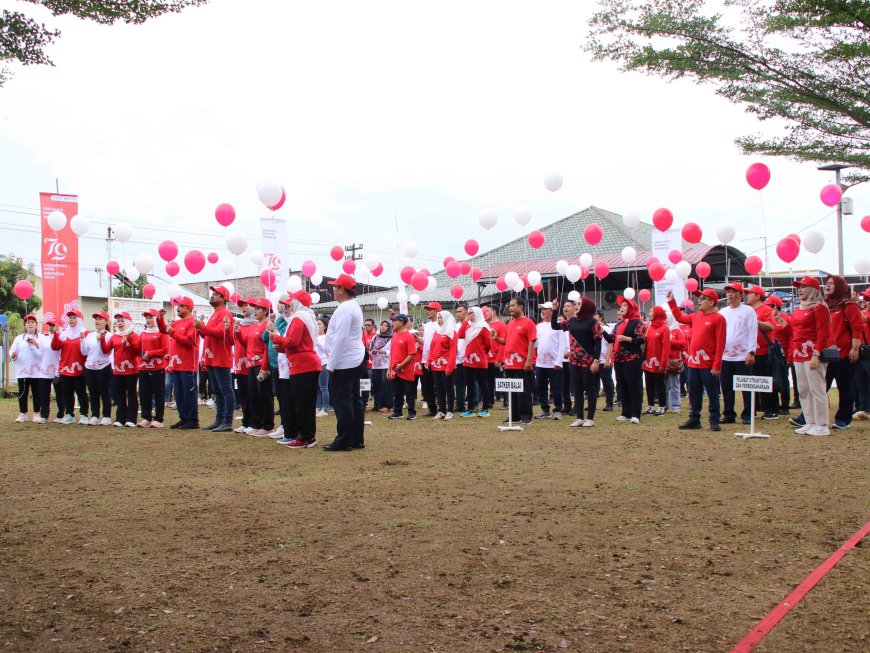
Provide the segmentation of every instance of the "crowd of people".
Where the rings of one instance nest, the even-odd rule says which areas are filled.
[[[616,324],[606,324],[603,311],[589,298],[542,303],[538,321],[528,318],[522,297],[511,298],[506,321],[492,307],[458,304],[452,313],[435,301],[426,305],[427,320],[416,325],[408,314],[394,313],[380,324],[363,317],[352,276],[342,274],[332,283],[338,307],[329,318],[313,314],[311,296],[304,289],[290,294],[273,306],[267,298],[239,299],[237,315],[228,308],[230,294],[225,286],[211,286],[212,315],[206,321],[193,317],[193,301],[184,297],[174,301],[174,321],[154,308],[144,312],[145,329],[136,332],[130,313],[94,313],[95,331],[84,331],[81,311],[69,311],[66,326],[47,322],[41,331],[34,315],[24,317],[24,330],[10,346],[19,386],[19,422],[48,423],[53,387],[57,406],[56,423],[163,429],[167,406],[166,388],[172,387],[178,416],[171,429],[231,432],[272,439],[291,448],[316,447],[317,418],[335,412],[336,434],[324,451],[364,449],[365,407],[390,419],[417,420],[418,389],[424,416],[434,421],[491,417],[497,404],[511,408],[508,420],[528,425],[535,419],[570,420],[569,427],[594,428],[599,399],[603,395],[605,412],[620,410],[615,421],[638,425],[642,417],[681,412],[682,397],[688,396],[689,414],[680,429],[702,429],[702,403],[707,396],[709,428],[752,419],[750,393],[744,393],[742,410],[738,416],[733,381],[735,375],[773,376],[774,392],[758,394],[756,407],[766,421],[788,416],[799,434],[824,436],[870,414],[870,290],[853,297],[845,278],[829,275],[823,289],[817,278],[806,277],[794,283],[800,301],[788,314],[780,297],[757,286],[725,285],[725,306],[714,289],[696,290],[697,310],[673,300],[652,308],[648,322],[632,299],[619,297]],[[201,427],[199,389],[204,383],[213,397],[214,419]],[[522,392],[496,393],[496,378],[522,380]],[[829,416],[827,393],[835,381],[840,399],[835,416]],[[233,422],[236,410],[241,411],[239,427]]]

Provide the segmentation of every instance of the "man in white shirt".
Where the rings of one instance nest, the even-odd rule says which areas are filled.
[[[422,361],[423,365],[421,378],[420,380],[422,396],[427,405],[428,409],[427,417],[432,417],[436,416],[435,405],[435,395],[433,375],[426,364],[432,340],[438,328],[437,319],[438,312],[443,310],[440,302],[431,302],[424,307],[427,312],[428,321],[423,324],[423,335],[422,342],[417,344],[422,346]]]
[[[334,298],[340,304],[330,319],[326,334],[325,348],[329,352],[326,367],[330,375],[329,384],[330,397],[337,421],[337,435],[331,444],[324,445],[324,451],[347,451],[364,448],[364,404],[360,389],[360,379],[365,377],[367,372],[365,355],[366,351],[362,340],[363,324],[363,313],[355,299],[356,283],[350,275],[342,274],[334,281],[328,283],[334,287]]]
[[[755,359],[758,325],[755,311],[743,303],[745,291],[741,283],[732,282],[724,287],[726,294],[727,306],[719,311],[726,321],[726,340],[720,379],[724,407],[722,413],[721,424],[736,423],[735,394],[733,387],[733,376],[738,375],[750,375]],[[744,404],[741,416],[743,424],[750,424],[751,393],[744,393]]]
[[[615,386],[613,376],[613,366],[607,366],[610,349],[612,346],[606,339],[602,338],[601,345],[601,353],[599,359],[599,379],[604,392],[605,404],[603,411],[607,412],[613,410]],[[612,332],[612,328],[605,323],[603,310],[597,308],[595,312],[595,317],[599,324],[602,330],[608,334]]]
[[[563,387],[562,378],[562,361],[564,353],[563,345],[563,332],[553,328],[553,306],[551,302],[545,302],[541,307],[541,321],[536,325],[537,343],[537,352],[535,366],[538,399],[541,411],[535,418],[561,420]],[[551,387],[555,412],[550,413],[549,396],[548,391]]]

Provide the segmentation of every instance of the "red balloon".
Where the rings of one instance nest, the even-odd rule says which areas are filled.
[[[219,258],[218,254],[214,252],[210,252],[207,256],[208,263],[215,264],[218,262]]]
[[[352,275],[356,269],[356,262],[352,259],[346,259],[342,264],[342,269],[347,275]]]
[[[836,184],[830,184],[823,187],[820,193],[820,198],[823,204],[830,207],[836,206],[841,201],[843,192],[842,188]]]
[[[431,276],[431,272],[426,268],[422,268],[418,271],[424,274],[426,277]]]
[[[666,232],[672,226],[674,218],[672,212],[666,208],[658,208],[653,215],[653,224],[659,231]]]
[[[457,260],[453,257],[451,256],[447,256],[443,261],[443,265],[446,269],[446,267],[450,262]]]
[[[593,223],[586,226],[584,230],[584,239],[593,247],[601,241],[603,234],[601,227],[597,223]]]
[[[454,278],[458,277],[461,272],[461,266],[458,262],[454,260],[449,262],[445,268],[446,273],[450,278]]]
[[[275,285],[276,280],[276,276],[273,270],[269,269],[266,269],[261,272],[260,277],[261,282],[264,287],[270,287]]]
[[[404,266],[400,271],[400,277],[404,284],[410,284],[412,278],[416,271],[412,266]]]
[[[282,186],[282,192],[280,200],[276,204],[269,207],[271,211],[276,211],[281,208],[284,204],[286,200],[286,194]]]
[[[371,271],[372,275],[376,277],[380,276],[383,272],[384,268],[382,263],[379,263],[377,267],[372,270]]]
[[[648,272],[651,279],[655,282],[659,282],[664,278],[666,270],[664,266],[660,263],[656,262],[649,266]]]
[[[863,217],[860,224],[861,224],[861,228],[866,232],[870,232],[870,215],[868,215]]]
[[[538,293],[542,292],[544,287],[542,283],[540,283],[533,286],[533,290]]]
[[[149,299],[153,298],[156,293],[156,288],[153,284],[147,283],[142,287],[142,292],[145,298]]]
[[[771,176],[769,168],[764,163],[755,163],[750,165],[746,172],[746,181],[751,187],[757,190],[761,190],[769,183]]]
[[[797,257],[800,251],[800,246],[797,241],[790,237],[785,237],[778,242],[776,248],[777,254],[782,261],[788,264],[792,263]]]
[[[757,256],[752,255],[752,256],[747,257],[744,263],[744,267],[747,273],[751,275],[754,275],[761,271],[763,264],[762,260]]]
[[[120,264],[116,261],[112,260],[107,263],[106,268],[107,272],[111,275],[116,275],[120,269]]]
[[[226,227],[233,223],[236,217],[236,213],[234,208],[230,204],[222,203],[215,209],[215,217],[218,223],[225,227]]]
[[[25,301],[33,295],[34,291],[33,285],[27,280],[19,280],[14,285],[14,292],[17,297],[22,300]]]
[[[419,271],[415,272],[411,279],[410,284],[414,289],[418,291],[422,291],[426,289],[428,285],[428,276]]]
[[[699,225],[690,222],[685,224],[682,228],[681,233],[683,239],[687,242],[692,244],[696,244],[700,242],[702,238],[702,231]]]
[[[165,268],[168,275],[172,277],[176,276],[180,271],[180,267],[178,263],[173,261],[167,263]]]
[[[673,250],[668,253],[668,258],[671,263],[675,264],[681,261],[683,257],[682,258],[682,253],[678,250]]]
[[[642,303],[643,302],[649,301],[651,294],[649,290],[647,289],[641,289],[638,294],[638,297]]]
[[[460,272],[462,275],[466,275],[470,273],[471,269],[472,266],[466,261],[464,261],[460,263]]]
[[[799,245],[801,245],[801,239],[799,235],[797,234],[788,234],[785,238],[790,238],[795,241]]]
[[[270,292],[275,292],[277,288],[277,284],[273,282],[273,283],[268,286],[267,289]]]
[[[688,292],[693,292],[697,290],[699,286],[698,282],[695,278],[690,278],[685,281],[685,287]]]
[[[589,269],[581,266],[581,280],[584,280],[588,278],[590,271]]]
[[[650,256],[647,261],[645,266],[649,269],[653,263],[660,263],[660,261],[657,257],[653,256]]]
[[[471,270],[470,275],[471,273],[471,278],[476,282],[480,280],[481,277],[482,279],[483,272],[480,268],[474,267]]]
[[[162,241],[158,246],[158,253],[163,260],[168,262],[174,260],[178,253],[178,246],[174,241],[170,240]]]
[[[230,301],[237,304],[241,298],[239,291],[235,291],[231,294]]]
[[[192,274],[198,274],[204,268],[206,261],[205,257],[200,250],[191,250],[185,255],[184,260],[185,268]]]
[[[696,265],[695,271],[699,278],[705,279],[709,276],[711,272],[711,268],[709,264],[702,261]]]
[[[479,243],[474,239],[470,239],[466,241],[464,247],[465,251],[469,256],[473,256],[477,254],[479,250]]]
[[[496,286],[499,291],[504,292],[507,290],[507,284],[505,280],[504,276],[500,276],[496,281]]]
[[[594,266],[594,272],[596,277],[600,279],[604,279],[609,275],[610,269],[608,264],[604,261],[597,261]]]
[[[462,286],[459,284],[454,284],[451,288],[450,292],[452,296],[456,299],[461,299],[464,291]]]
[[[537,230],[533,230],[528,237],[528,243],[532,248],[537,249],[541,247],[544,243],[545,239],[544,235],[541,231]]]
[[[332,247],[330,251],[330,255],[333,260],[337,262],[341,260],[344,256],[344,251],[343,247],[337,245]]]

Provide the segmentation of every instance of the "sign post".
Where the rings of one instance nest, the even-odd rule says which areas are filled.
[[[518,392],[523,392],[524,388],[524,384],[523,379],[505,378],[497,378],[495,381],[495,391],[508,393],[508,409],[509,413],[507,426],[498,426],[498,431],[523,431],[523,427],[518,425],[513,425],[512,418],[512,394]]]
[[[371,379],[367,378],[362,378],[364,379],[360,379],[360,391],[361,395],[366,392],[371,392]],[[373,421],[369,420],[365,420],[364,423],[365,426],[371,426]]]
[[[738,432],[734,435],[745,439],[751,438],[761,438],[768,439],[770,435],[755,432],[755,406],[756,402],[755,397],[756,392],[763,392],[768,393],[773,392],[773,377],[738,375],[733,376],[733,389],[736,391],[749,392],[751,397],[750,404],[750,429],[749,433],[743,433]]]

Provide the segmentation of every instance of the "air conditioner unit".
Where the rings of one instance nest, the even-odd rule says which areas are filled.
[[[854,208],[853,207],[853,202],[852,198],[842,198],[841,205],[841,211],[843,215],[853,215]]]
[[[604,298],[607,304],[611,306],[615,304],[617,298],[617,294],[613,291],[606,291]]]

